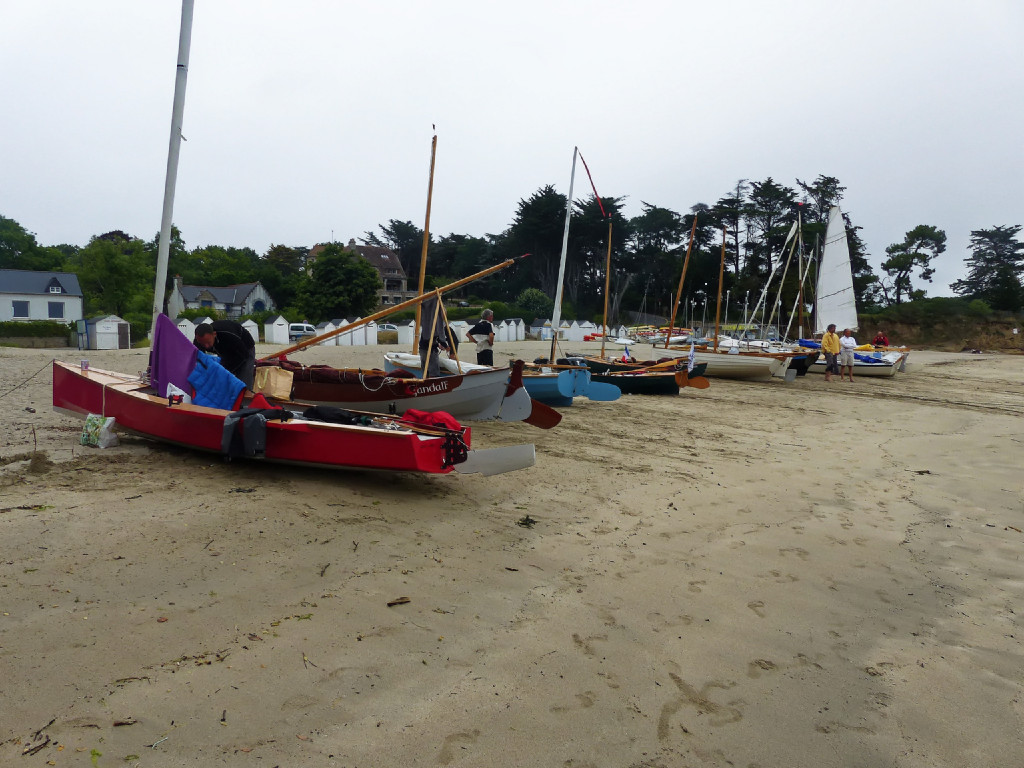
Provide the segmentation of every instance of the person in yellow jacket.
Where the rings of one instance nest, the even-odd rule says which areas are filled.
[[[825,358],[826,367],[825,374],[825,381],[828,382],[832,380],[832,375],[840,373],[838,362],[838,358],[841,348],[839,336],[836,333],[836,324],[830,324],[827,328],[827,332],[823,335],[821,343],[821,348]]]

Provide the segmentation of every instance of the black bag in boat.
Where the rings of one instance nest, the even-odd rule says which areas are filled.
[[[305,410],[302,415],[308,420],[347,425],[368,425],[371,421],[370,417],[362,415],[334,406],[316,405]]]

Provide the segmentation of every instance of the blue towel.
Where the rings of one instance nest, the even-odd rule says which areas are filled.
[[[216,356],[199,351],[197,355],[195,368],[188,377],[188,381],[195,390],[193,404],[229,410],[233,409],[238,397],[245,388],[245,384],[222,366]]]

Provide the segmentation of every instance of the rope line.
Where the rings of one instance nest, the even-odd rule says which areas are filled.
[[[40,369],[26,379],[9,390],[0,395],[0,400],[26,384],[41,373],[44,370],[52,365],[52,361],[47,363]]]

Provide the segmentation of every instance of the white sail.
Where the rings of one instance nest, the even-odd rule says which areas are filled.
[[[831,207],[823,252],[817,278],[815,323],[816,333],[824,333],[829,324],[835,324],[840,333],[845,327],[857,331],[857,314],[848,242],[844,221],[839,206]]]

